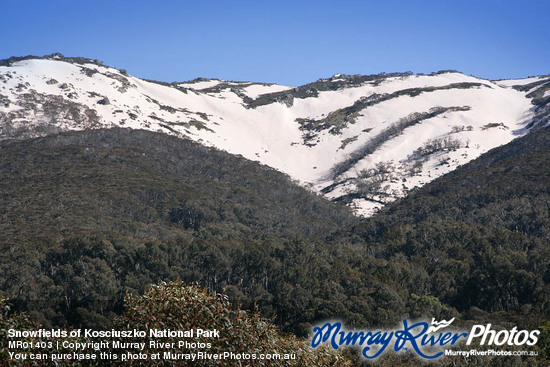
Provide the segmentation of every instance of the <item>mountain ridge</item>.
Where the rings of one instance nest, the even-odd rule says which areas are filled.
[[[261,162],[290,175],[293,179],[334,201],[342,201],[355,208],[357,214],[371,215],[387,203],[477,157],[495,146],[501,145],[544,125],[550,112],[550,77],[542,76],[519,80],[488,81],[448,70],[428,75],[401,73],[369,75],[350,75],[338,74],[296,88],[267,83],[239,82],[200,78],[191,81],[166,83],[130,77],[125,70],[107,67],[99,60],[53,54],[45,57],[16,57],[0,61],[0,139],[41,136],[62,131],[115,126],[146,129],[186,138]]]

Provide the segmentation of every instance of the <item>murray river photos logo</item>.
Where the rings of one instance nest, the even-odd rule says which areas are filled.
[[[470,331],[452,331],[444,330],[452,324],[455,319],[437,321],[433,318],[431,324],[424,321],[412,323],[404,319],[400,328],[393,330],[363,331],[359,330],[346,330],[340,322],[328,322],[321,326],[314,327],[311,345],[314,349],[322,344],[326,344],[335,349],[343,347],[360,347],[363,358],[374,359],[380,356],[388,349],[392,348],[395,352],[411,350],[420,357],[426,359],[436,359],[445,354],[444,350],[449,348],[458,343],[464,341],[467,346],[473,345],[488,346],[534,346],[538,340],[539,330],[528,331],[524,330],[519,330],[515,327],[510,330],[492,330],[491,324],[481,325],[474,325]]]

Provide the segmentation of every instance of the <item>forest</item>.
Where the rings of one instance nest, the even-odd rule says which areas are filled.
[[[337,318],[352,327],[393,327],[404,318],[448,319],[456,316],[458,326],[470,326],[478,322],[489,323],[501,328],[517,327],[542,330],[537,358],[509,359],[510,365],[546,365],[550,346],[550,249],[548,245],[550,233],[550,130],[544,128],[496,149],[421,188],[371,218],[356,218],[346,206],[328,201],[294,183],[289,177],[265,166],[196,143],[156,133],[121,129],[103,129],[66,133],[24,141],[0,142],[0,297],[8,299],[11,307],[5,318],[23,312],[28,321],[48,327],[107,327],[127,312],[128,296],[139,297],[164,281],[174,281],[227,295],[232,307],[254,312],[275,323],[282,333],[305,338],[315,322]],[[396,359],[407,364],[416,364],[406,356],[390,356],[383,362],[392,365]],[[484,360],[483,364],[499,366],[499,360]]]

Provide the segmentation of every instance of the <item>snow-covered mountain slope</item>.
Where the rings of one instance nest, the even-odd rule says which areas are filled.
[[[343,201],[355,207],[359,214],[369,215],[388,202],[477,157],[491,148],[504,144],[544,124],[548,120],[550,77],[538,77],[519,80],[488,81],[456,72],[442,72],[430,75],[414,75],[403,73],[361,76],[338,75],[299,87],[247,82],[233,82],[201,78],[188,82],[171,84],[148,81],[127,75],[125,71],[107,67],[93,59],[68,58],[55,54],[44,58],[14,58],[0,61],[0,135],[2,139],[32,137],[67,130],[118,126],[159,131],[190,139],[259,161],[280,170],[331,199]]]

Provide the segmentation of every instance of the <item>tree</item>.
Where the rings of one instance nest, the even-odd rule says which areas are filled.
[[[349,366],[352,362],[341,354],[329,349],[313,349],[307,346],[307,342],[294,336],[281,336],[275,326],[255,313],[232,308],[227,297],[219,294],[213,295],[202,289],[195,286],[185,286],[179,282],[171,282],[152,287],[144,296],[127,295],[125,299],[126,310],[122,317],[117,320],[117,326],[121,329],[132,329],[147,330],[147,336],[151,329],[189,330],[194,329],[219,330],[219,338],[196,338],[190,340],[212,344],[210,348],[203,350],[213,354],[228,352],[239,354],[296,354],[296,359],[288,360],[263,360],[259,359],[242,361],[243,366],[252,363],[256,366]],[[239,364],[236,360],[222,360],[177,361],[177,366],[200,365],[210,366]],[[151,361],[151,365],[174,365],[174,361],[166,360]],[[178,342],[182,338],[162,338],[162,342]],[[184,353],[192,350],[181,348],[174,351]],[[143,365],[143,361],[135,361],[135,365]],[[159,350],[148,350],[148,342],[145,351],[155,352]]]

